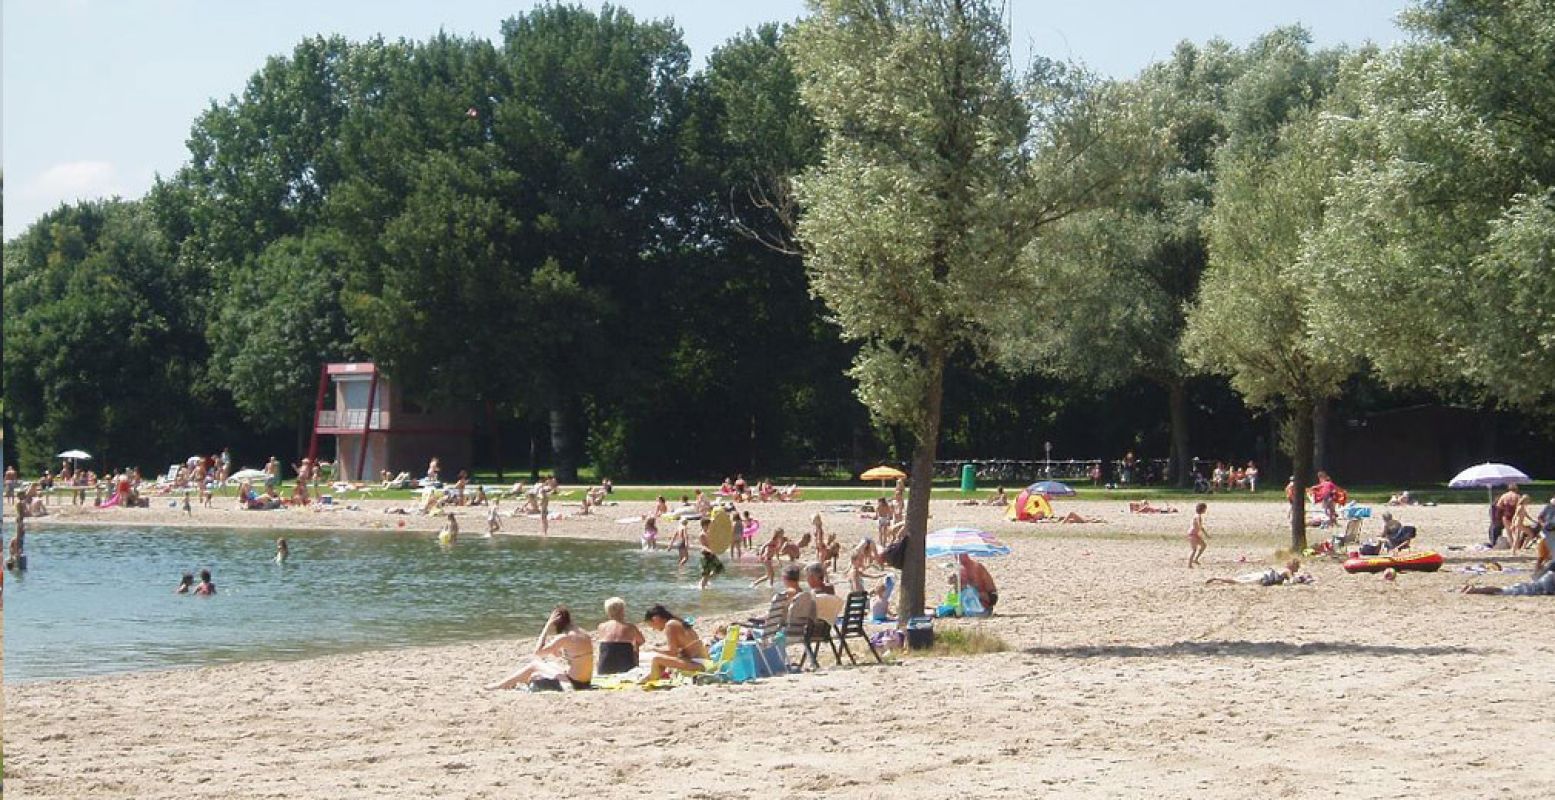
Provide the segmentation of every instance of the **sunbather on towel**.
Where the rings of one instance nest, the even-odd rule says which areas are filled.
[[[1525,596],[1555,596],[1555,568],[1546,563],[1543,568],[1542,573],[1537,574],[1533,580],[1501,587],[1483,586],[1466,586],[1461,590],[1466,594]]]
[[[1227,585],[1247,585],[1270,586],[1292,583],[1304,583],[1310,581],[1310,577],[1301,571],[1301,561],[1293,558],[1289,560],[1283,570],[1271,568],[1260,572],[1247,573],[1231,578],[1216,577],[1206,580],[1206,585],[1222,584]]]
[[[501,681],[485,688],[493,690],[511,689],[521,685],[526,685],[533,679],[548,679],[558,681],[564,690],[587,688],[591,682],[593,671],[593,649],[591,637],[572,624],[570,613],[566,606],[557,606],[551,614],[536,643],[533,659],[527,665]]]

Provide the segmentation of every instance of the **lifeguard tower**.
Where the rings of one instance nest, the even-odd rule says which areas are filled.
[[[419,479],[431,458],[438,457],[445,477],[469,466],[472,449],[473,422],[469,413],[458,409],[429,411],[404,400],[400,390],[371,363],[328,363],[321,368],[310,453],[316,459],[319,435],[335,437],[336,480],[375,482],[383,469],[395,474],[404,470]]]

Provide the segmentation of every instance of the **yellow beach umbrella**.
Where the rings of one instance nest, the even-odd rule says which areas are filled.
[[[902,479],[907,477],[906,473],[891,467],[883,465],[869,469],[860,475],[860,480],[871,481],[880,481],[884,482]]]

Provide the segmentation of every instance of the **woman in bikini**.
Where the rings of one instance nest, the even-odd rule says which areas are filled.
[[[650,682],[660,679],[668,669],[691,671],[703,671],[709,662],[709,656],[706,647],[687,623],[661,605],[653,605],[645,614],[644,620],[656,631],[662,632],[666,639],[665,645],[652,651],[649,672],[645,680]]]
[[[532,660],[527,665],[501,681],[485,688],[493,690],[511,689],[521,685],[527,685],[533,679],[547,679],[557,681],[564,690],[589,688],[593,672],[593,645],[590,636],[573,625],[567,606],[557,606],[551,614],[537,641]]]

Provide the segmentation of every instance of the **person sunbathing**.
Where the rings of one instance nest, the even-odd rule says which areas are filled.
[[[533,680],[545,680],[555,682],[562,690],[587,689],[591,683],[594,665],[592,639],[572,623],[570,612],[565,605],[559,605],[552,612],[537,641],[532,660],[525,666],[501,681],[487,686],[487,690],[505,690],[528,684]]]
[[[1555,596],[1555,568],[1546,567],[1543,572],[1539,574],[1531,581],[1513,584],[1503,587],[1481,586],[1464,586],[1461,591],[1465,594],[1514,596]]]
[[[654,605],[645,612],[644,620],[656,631],[662,632],[667,640],[664,646],[653,649],[646,681],[651,682],[658,680],[670,669],[699,672],[705,670],[709,662],[709,655],[706,647],[687,622],[661,605]]]
[[[1231,578],[1218,577],[1206,579],[1206,585],[1247,585],[1270,586],[1292,583],[1306,583],[1311,581],[1310,575],[1301,571],[1301,563],[1299,559],[1291,558],[1283,569],[1270,568],[1260,572],[1247,573]]]
[[[1147,500],[1133,501],[1129,503],[1129,513],[1148,514],[1171,513],[1178,513],[1177,509],[1169,504],[1161,506],[1154,506]]]

